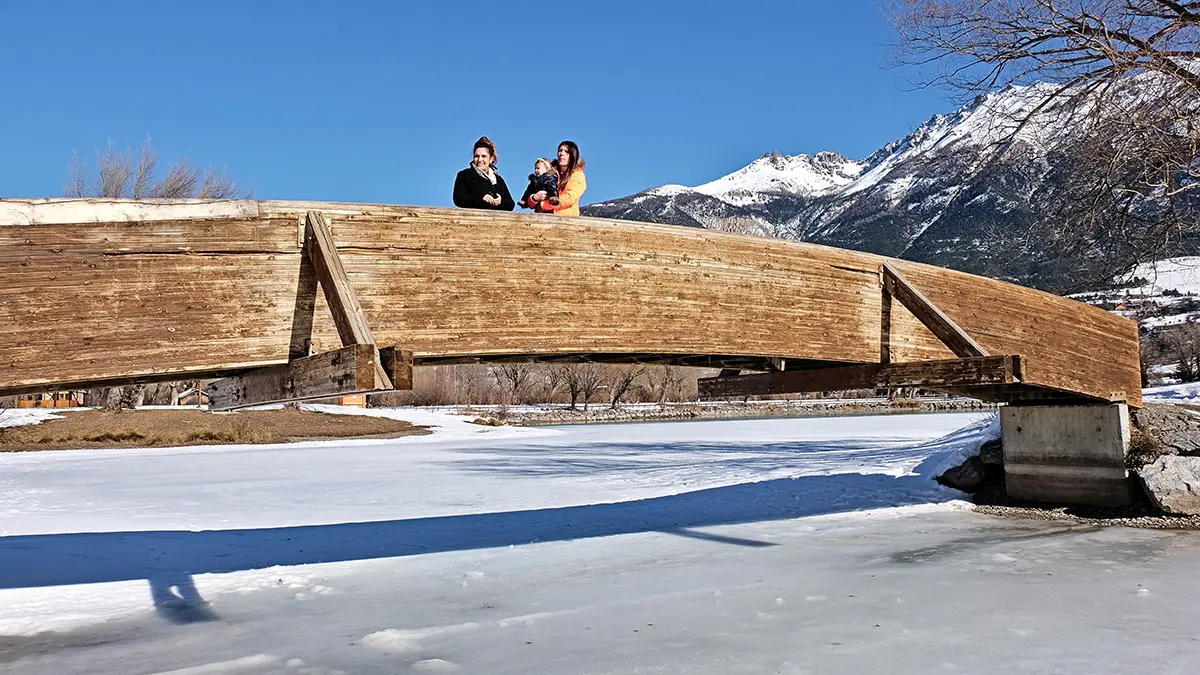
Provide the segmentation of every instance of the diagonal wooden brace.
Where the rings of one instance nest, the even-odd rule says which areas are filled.
[[[324,214],[318,211],[308,211],[306,221],[304,253],[310,258],[330,309],[343,346],[358,345],[374,345],[375,341],[361,306],[345,272],[332,237],[330,225]],[[377,373],[383,381],[391,382],[380,365]]]
[[[960,357],[980,357],[990,355],[985,349],[934,304],[931,300],[915,287],[894,267],[886,262],[881,265],[881,280],[884,294],[883,313],[883,330],[881,336],[881,362],[890,362],[890,299],[894,297],[953,352]]]
[[[311,264],[329,307],[343,347],[309,356],[293,355],[289,363],[263,368],[215,382],[209,387],[212,410],[225,410],[267,403],[294,401],[351,394],[412,388],[412,353],[392,348],[378,349],[364,313],[338,255],[327,218],[319,211],[308,211],[305,221],[303,256]],[[292,340],[307,345],[312,324],[310,320]]]
[[[328,220],[324,214],[318,211],[308,211],[306,219],[304,253],[312,262],[329,307],[340,338],[344,346],[359,344],[374,344],[374,339],[371,330],[337,252]]]

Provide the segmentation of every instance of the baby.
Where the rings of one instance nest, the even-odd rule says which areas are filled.
[[[552,204],[558,205],[558,172],[554,170],[549,160],[544,158],[540,158],[535,161],[534,173],[529,175],[529,184],[518,204],[522,207],[533,209],[533,205],[529,203],[529,197],[538,191],[545,191],[547,200]]]

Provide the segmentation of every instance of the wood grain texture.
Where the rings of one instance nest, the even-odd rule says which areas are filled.
[[[341,262],[326,218],[320,211],[309,211],[306,217],[306,245],[305,252],[312,262],[340,339],[343,345],[374,344],[372,332]]]
[[[988,352],[979,345],[976,341],[926,297],[919,289],[914,287],[903,275],[892,266],[885,262],[881,265],[882,284],[889,297],[894,297],[946,346],[960,358],[987,356]],[[890,302],[885,298],[882,312],[890,312]],[[890,329],[890,322],[884,316],[884,322]],[[881,340],[885,339],[881,331]],[[887,339],[890,345],[890,335]]]
[[[357,344],[291,361],[286,364],[265,367],[213,382],[209,386],[209,399],[212,410],[228,410],[269,403],[307,400],[391,389],[391,381],[380,381],[380,356],[378,350],[371,344]]]
[[[1097,399],[1121,399],[1140,406],[1136,323],[1071,300],[969,274],[840,249],[671,226],[596,219],[388,205],[261,201],[257,216],[40,225],[0,221],[0,394],[13,388],[123,377],[165,377],[285,363],[295,349],[293,319],[310,311],[315,351],[341,345],[326,302],[318,293],[311,310],[298,303],[314,272],[301,264],[302,227],[309,210],[326,215],[341,261],[377,342],[413,351],[414,363],[600,355],[613,359],[661,360],[745,368],[742,360],[782,358],[792,365],[876,363],[881,357],[881,264],[888,262],[989,353],[1025,356],[1025,384]],[[889,354],[893,362],[951,359],[955,356],[899,302],[891,302]]]

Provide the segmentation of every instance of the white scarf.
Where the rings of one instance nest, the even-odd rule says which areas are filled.
[[[481,170],[472,162],[472,168],[481,176],[489,180],[492,185],[496,185],[497,181],[495,170],[489,165],[487,172]]]

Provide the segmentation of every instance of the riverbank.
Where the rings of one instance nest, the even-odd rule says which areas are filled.
[[[867,399],[822,399],[806,400],[648,404],[626,404],[617,409],[604,405],[591,405],[586,411],[581,407],[571,409],[564,405],[526,406],[470,406],[457,409],[461,414],[476,416],[478,423],[533,426],[691,420],[782,418],[800,418],[953,412],[996,411],[997,405],[970,399],[947,398],[927,399],[901,399],[871,398]]]

